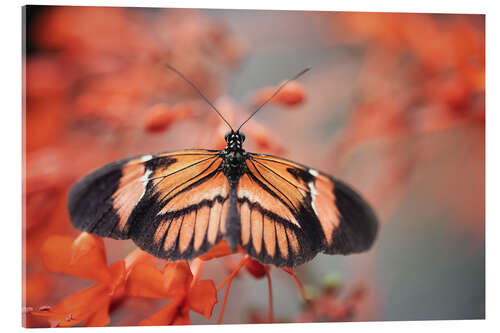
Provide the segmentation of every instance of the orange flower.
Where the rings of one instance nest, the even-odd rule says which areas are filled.
[[[305,89],[301,83],[295,81],[291,81],[280,91],[274,97],[269,103],[278,104],[289,107],[299,105],[304,101],[306,97]],[[276,87],[267,87],[259,90],[255,95],[253,102],[254,106],[259,106],[271,97],[276,91]],[[282,82],[278,86],[284,83]]]
[[[200,259],[204,261],[209,261],[209,260],[217,258],[222,257],[235,253],[230,248],[226,240],[224,239],[223,239],[216,245],[206,253],[198,257]],[[237,251],[243,251],[239,247]]]
[[[44,264],[50,271],[99,282],[95,285],[77,292],[64,299],[51,309],[40,309],[32,314],[37,316],[46,317],[49,321],[52,327],[68,327],[77,325],[84,322],[86,326],[106,326],[109,322],[109,307],[113,299],[119,297],[123,294],[126,271],[125,260],[120,260],[107,267],[104,244],[102,239],[87,233],[83,233],[74,240],[70,237],[64,236],[53,236],[48,238],[41,250],[41,257]]]
[[[150,108],[146,115],[144,122],[144,127],[147,132],[154,133],[158,133],[162,132],[166,130],[172,125],[176,122],[193,116],[193,107],[186,103],[181,103],[171,107],[165,104],[159,103]]]
[[[217,303],[217,292],[214,284],[212,280],[197,280],[197,274],[193,275],[189,266],[186,261],[179,261],[175,262],[170,262],[165,265],[163,272],[152,266],[143,264],[138,264],[131,270],[126,287],[126,292],[127,296],[153,298],[172,298],[169,304],[148,318],[139,323],[139,325],[155,326],[162,325],[179,325],[190,324],[189,311],[191,310],[201,314],[207,318],[211,316],[214,305]]]

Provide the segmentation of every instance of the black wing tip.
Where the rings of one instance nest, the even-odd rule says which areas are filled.
[[[340,180],[332,179],[334,186],[334,192],[336,199],[336,203],[341,216],[340,227],[335,234],[333,238],[337,240],[337,245],[334,246],[333,253],[347,254],[368,251],[374,244],[378,234],[379,224],[379,220],[374,210],[361,195],[350,186]]]
[[[89,232],[102,237],[109,237],[119,239],[127,239],[126,235],[118,234],[107,225],[105,228],[97,223],[102,218],[107,218],[114,221],[118,218],[117,214],[112,206],[112,202],[107,201],[111,195],[115,192],[119,185],[120,179],[122,175],[121,168],[129,159],[125,159],[111,163],[93,171],[76,182],[69,190],[67,196],[67,208],[72,225],[77,229],[82,231]]]
[[[93,171],[81,178],[73,184],[68,193],[67,200],[67,207],[70,213],[75,211],[76,205],[85,195],[89,191],[92,186],[95,186],[96,182],[101,178],[108,175],[111,172],[119,170],[121,171],[121,168],[126,161],[122,160],[108,164]]]

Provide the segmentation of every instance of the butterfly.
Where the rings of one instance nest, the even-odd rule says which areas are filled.
[[[72,223],[78,229],[104,237],[119,239],[131,239],[143,250],[157,257],[169,260],[190,260],[205,253],[225,238],[232,251],[240,247],[250,256],[265,264],[272,264],[279,267],[292,267],[305,263],[321,252],[328,254],[346,254],[362,252],[371,248],[377,235],[378,221],[374,211],[360,195],[345,183],[320,171],[286,159],[270,155],[247,152],[242,148],[246,137],[239,129],[289,82],[296,79],[309,69],[304,70],[283,84],[235,130],[195,85],[174,68],[167,64],[169,68],[190,84],[231,129],[225,136],[226,146],[224,150],[191,149],[150,154],[123,159],[99,168],[73,185],[68,196],[68,208]]]

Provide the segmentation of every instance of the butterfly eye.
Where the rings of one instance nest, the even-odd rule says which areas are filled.
[[[225,135],[225,141],[228,142],[229,142],[229,137],[230,139],[231,132],[227,132]]]
[[[244,142],[245,140],[245,135],[242,133],[238,133],[240,134],[241,142]]]

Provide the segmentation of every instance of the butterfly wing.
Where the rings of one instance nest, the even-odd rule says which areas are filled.
[[[71,188],[68,199],[68,208],[73,225],[78,229],[96,234],[100,236],[121,239],[132,238],[136,244],[144,250],[158,257],[169,259],[191,259],[207,251],[221,239],[225,225],[225,217],[229,193],[228,181],[220,169],[222,161],[218,151],[206,150],[187,150],[134,157],[112,163],[97,170],[85,177]]]
[[[378,225],[377,219],[372,209],[355,191],[345,184],[325,174],[299,164],[280,158],[268,155],[250,154],[250,158],[246,161],[247,172],[240,178],[237,188],[238,208],[241,218],[240,234],[242,247],[250,254],[264,263],[270,263],[280,266],[294,266],[309,260],[321,251],[330,254],[345,254],[364,251],[371,247],[376,236]]]

